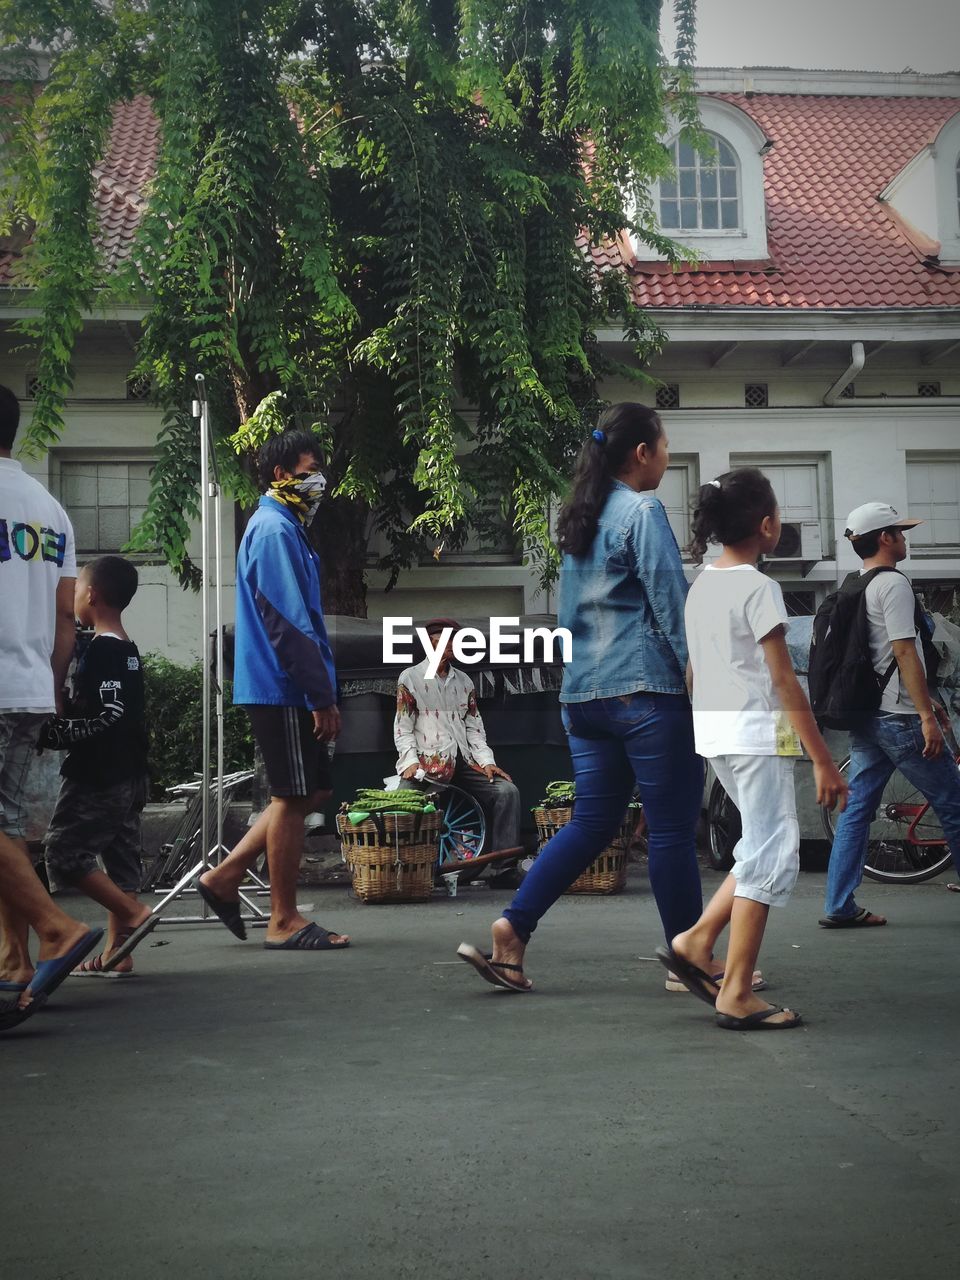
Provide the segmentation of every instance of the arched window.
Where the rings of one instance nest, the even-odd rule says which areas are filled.
[[[709,132],[708,137],[712,150],[707,154],[700,153],[678,136],[670,146],[677,178],[661,179],[659,185],[660,225],[666,231],[738,231],[742,228],[740,171],[736,151],[718,134]]]
[[[702,156],[684,139],[682,120],[671,118],[662,138],[675,172],[651,185],[649,196],[661,232],[674,241],[695,251],[704,260],[758,261],[768,258],[764,188],[764,157],[773,144],[746,111],[723,100],[705,94],[698,98],[701,126],[710,145]],[[632,241],[637,261],[664,260],[659,250],[638,235]]]

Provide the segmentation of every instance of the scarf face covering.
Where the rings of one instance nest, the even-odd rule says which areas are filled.
[[[275,480],[267,491],[270,496],[292,511],[304,526],[312,521],[326,487],[326,479],[320,472],[312,474],[304,480],[290,479]]]

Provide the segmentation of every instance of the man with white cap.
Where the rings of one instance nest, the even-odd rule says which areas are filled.
[[[945,710],[930,696],[921,637],[918,630],[918,607],[909,579],[895,568],[908,556],[904,531],[920,524],[921,520],[902,518],[889,503],[869,502],[850,512],[845,533],[863,564],[862,575],[878,569],[863,591],[871,659],[883,689],[878,711],[851,731],[850,791],[846,809],[838,820],[829,866],[823,928],[884,926],[886,919],[858,906],[854,895],[862,880],[869,830],[884,789],[895,769],[899,769],[929,802],[940,821],[954,860],[960,870],[960,773],[945,746],[942,728],[950,728]]]

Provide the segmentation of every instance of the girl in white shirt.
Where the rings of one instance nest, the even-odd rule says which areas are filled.
[[[710,759],[717,777],[741,813],[743,834],[734,852],[735,867],[692,928],[658,951],[658,957],[697,995],[716,1009],[717,1025],[735,1030],[786,1029],[800,1025],[800,1014],[768,1004],[752,990],[752,982],[770,906],[786,905],[799,870],[799,835],[793,781],[793,763],[805,747],[813,762],[818,803],[844,808],[847,788],[818,730],[808,702],[792,668],[785,639],[787,616],[779,584],[757,571],[758,559],[777,545],[782,527],[776,497],[768,479],[756,468],[733,470],[701,487],[693,520],[693,553],[701,559],[708,543],[722,543],[722,554],[697,577],[687,599],[685,621],[690,658],[688,667],[697,753]],[[722,982],[712,981],[714,944],[729,923],[729,946]]]

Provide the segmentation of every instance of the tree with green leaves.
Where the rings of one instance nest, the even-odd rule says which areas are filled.
[[[669,112],[696,130],[690,79],[696,0],[675,0],[680,45],[672,68],[659,50],[659,0],[90,0],[0,0],[0,54],[7,82],[1,119],[0,234],[21,226],[33,231],[18,268],[36,314],[19,324],[37,349],[38,392],[25,448],[41,452],[61,439],[74,343],[85,316],[107,300],[142,299],[145,310],[136,359],[164,413],[151,499],[133,546],[158,549],[185,582],[196,578],[185,544],[197,506],[198,444],[190,407],[195,372],[205,374],[225,491],[247,505],[255,496],[246,460],[258,441],[288,425],[312,426],[324,443],[332,495],[315,523],[330,611],[365,615],[364,573],[371,531],[385,538],[392,579],[431,546],[438,557],[488,519],[494,494],[526,554],[548,577],[556,566],[546,515],[596,402],[598,380],[613,368],[596,339],[597,326],[617,320],[642,352],[659,341],[655,326],[634,310],[623,273],[597,270],[589,250],[628,231],[675,260],[679,249],[657,233],[647,190],[670,165],[661,139]],[[160,147],[132,252],[120,270],[108,271],[98,251],[93,206],[95,167],[104,150],[116,103],[148,93],[160,125]]]

